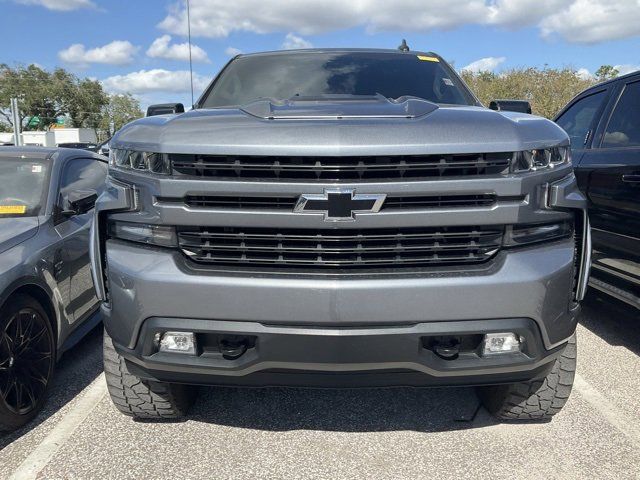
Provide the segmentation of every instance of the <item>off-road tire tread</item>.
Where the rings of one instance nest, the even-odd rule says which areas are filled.
[[[563,408],[570,395],[575,375],[577,354],[576,335],[574,334],[570,339],[560,357],[555,361],[551,371],[545,378],[528,382],[523,382],[505,385],[480,387],[478,393],[485,407],[492,415],[501,420],[549,420]]]
[[[112,340],[105,330],[103,342],[104,368],[108,391],[114,404],[119,411],[126,415],[141,419],[175,419],[183,417],[188,411],[193,402],[194,396],[193,387],[184,385],[143,380],[129,372],[124,359],[114,349]]]

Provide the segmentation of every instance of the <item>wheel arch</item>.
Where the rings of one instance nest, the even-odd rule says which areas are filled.
[[[7,301],[19,294],[23,294],[32,297],[40,304],[47,314],[54,334],[56,348],[57,352],[60,332],[60,326],[59,324],[60,318],[53,302],[48,288],[36,279],[23,279],[25,280],[14,282],[6,291],[10,293],[5,293],[0,299],[0,308],[4,307]]]

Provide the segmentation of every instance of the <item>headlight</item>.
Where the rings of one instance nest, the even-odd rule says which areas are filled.
[[[111,149],[109,154],[110,160],[110,165],[118,168],[129,169],[167,175],[171,174],[171,167],[168,154],[121,149]]]
[[[125,240],[142,243],[167,247],[175,247],[177,244],[176,232],[174,227],[159,225],[153,225],[130,222],[114,221],[109,222],[108,231],[110,237]]]
[[[536,171],[541,169],[552,168],[561,165],[571,163],[571,151],[569,146],[557,146],[553,147],[523,151],[517,153],[513,171],[518,172]]]

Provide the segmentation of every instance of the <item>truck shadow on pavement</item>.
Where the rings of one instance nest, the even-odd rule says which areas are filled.
[[[621,346],[640,356],[640,314],[637,309],[590,288],[582,305],[582,309],[579,319],[580,324],[612,346]]]
[[[49,396],[40,414],[31,422],[17,431],[8,433],[0,433],[0,450],[34,429],[51,417],[64,409],[75,397],[97,377],[101,374],[103,369],[102,358],[102,336],[103,328],[101,323],[75,346],[65,353],[57,365],[53,383],[50,389]]]
[[[312,430],[350,432],[377,432],[409,430],[423,432],[449,431],[476,428],[496,423],[485,410],[480,408],[478,399],[473,388],[394,388],[358,389],[255,388],[207,387],[200,390],[198,399],[189,416],[189,420],[233,427],[273,431]]]

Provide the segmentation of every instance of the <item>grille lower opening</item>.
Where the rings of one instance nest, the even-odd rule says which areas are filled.
[[[331,269],[342,268],[367,268],[436,265],[476,264],[488,260],[501,248],[504,231],[504,227],[452,227],[346,230],[261,229],[257,228],[196,227],[192,228],[181,228],[178,232],[179,245],[182,252],[195,262],[205,264],[286,267],[296,266]]]

